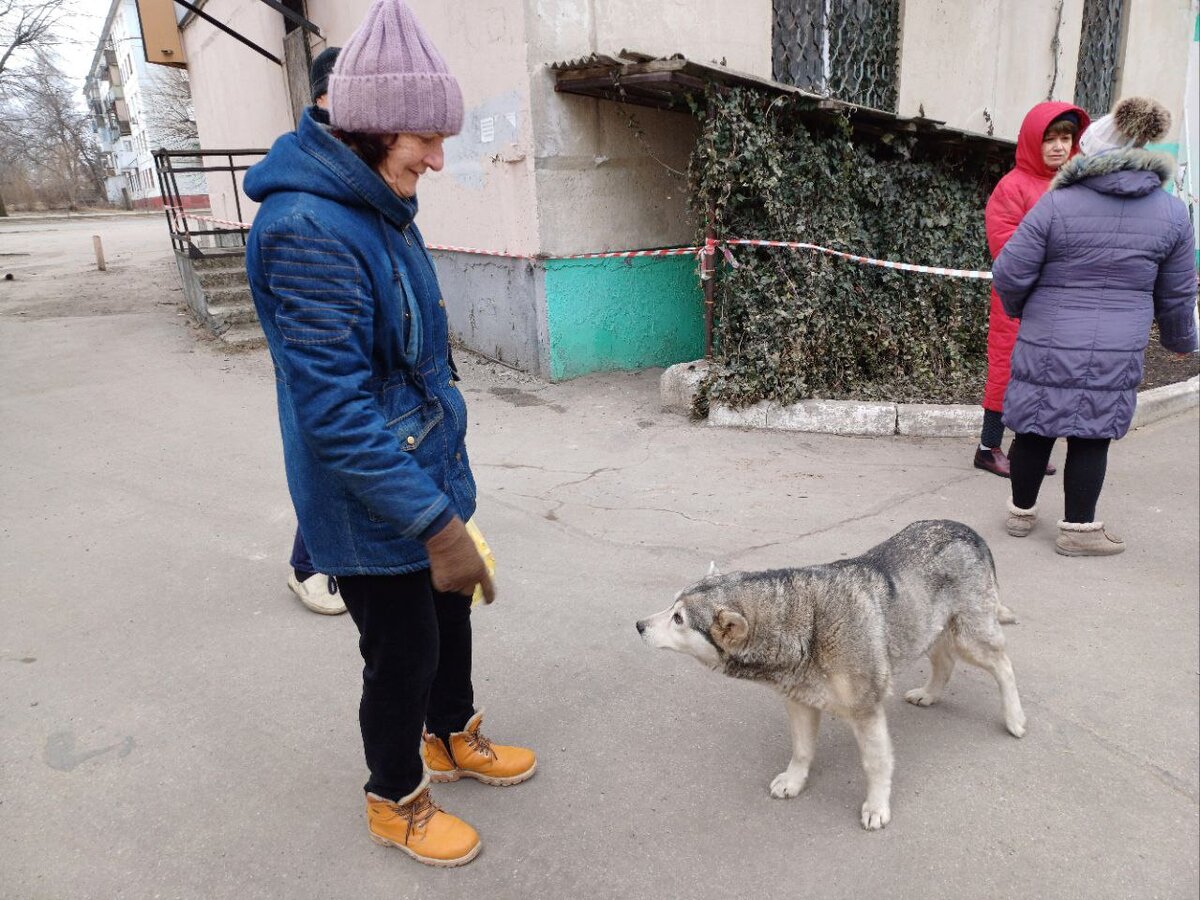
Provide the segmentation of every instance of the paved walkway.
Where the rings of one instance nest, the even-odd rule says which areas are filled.
[[[491,365],[465,365],[482,524],[501,564],[498,604],[477,614],[476,690],[496,739],[529,741],[542,754],[538,777],[512,790],[457,783],[437,789],[436,798],[480,827],[486,846],[479,860],[461,871],[430,871],[366,840],[361,814],[362,760],[355,719],[360,665],[352,622],[307,614],[284,587],[293,519],[283,480],[270,365],[265,352],[231,356],[198,339],[183,317],[161,222],[108,222],[109,273],[90,272],[90,223],[0,232],[18,280],[0,285],[0,570],[5,588],[0,643],[0,896],[17,898],[640,897],[1195,897],[1198,880],[1198,419],[1195,412],[1145,428],[1115,446],[1101,511],[1131,546],[1121,558],[1073,561],[1055,556],[1048,522],[1023,542],[1002,534],[1005,482],[971,469],[969,441],[853,438],[705,429],[657,411],[657,373],[596,377],[550,387]],[[995,686],[981,673],[959,669],[943,706],[919,711],[894,697],[889,706],[897,758],[892,825],[871,835],[857,825],[864,784],[849,728],[828,719],[808,789],[793,801],[772,801],[766,787],[789,757],[784,706],[768,690],[719,678],[688,659],[644,648],[632,625],[717,561],[728,569],[803,564],[857,553],[917,518],[956,517],[979,529],[993,545],[1005,598],[1022,618],[1007,634],[1031,729],[1020,743],[1004,733]],[[1049,519],[1059,510],[1059,477],[1043,497]],[[922,682],[920,663],[898,675],[898,689]]]

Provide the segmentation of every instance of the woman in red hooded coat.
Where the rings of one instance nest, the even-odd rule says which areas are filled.
[[[1089,124],[1089,116],[1080,108],[1063,102],[1042,102],[1032,108],[1024,118],[1018,137],[1015,167],[1002,178],[992,193],[986,206],[985,223],[990,253],[995,260],[1023,219],[1047,190],[1057,170],[1078,152],[1079,137]],[[1010,362],[1020,322],[1006,315],[999,297],[993,288],[991,292],[988,339],[988,371],[983,403],[984,419],[980,442],[974,457],[974,466],[1004,477],[1010,477],[1009,460],[1001,449],[1004,428],[1001,414],[1010,371]],[[1054,467],[1047,464],[1047,474],[1054,474]]]

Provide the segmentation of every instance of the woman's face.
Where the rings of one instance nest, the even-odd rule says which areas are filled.
[[[1042,156],[1044,164],[1051,169],[1057,170],[1069,159],[1074,140],[1073,135],[1062,133],[1048,134],[1044,137],[1042,145]]]
[[[394,192],[403,197],[415,196],[418,179],[428,170],[439,171],[443,168],[444,160],[443,147],[444,137],[440,134],[399,133],[394,136],[386,157],[380,162],[377,172]]]

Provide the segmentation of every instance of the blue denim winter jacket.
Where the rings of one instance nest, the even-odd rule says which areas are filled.
[[[261,203],[248,239],[246,264],[254,300],[274,363],[287,479],[302,533],[317,570],[334,575],[399,574],[429,567],[423,542],[457,515],[465,521],[474,513],[476,490],[465,449],[466,411],[450,356],[447,317],[432,261],[414,224],[417,201],[398,197],[353,153],[306,113],[297,130],[278,139],[267,156],[245,174],[246,195]]]

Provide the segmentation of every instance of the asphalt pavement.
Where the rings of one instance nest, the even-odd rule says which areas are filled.
[[[972,468],[970,440],[857,438],[711,428],[659,410],[657,372],[595,376],[553,386],[480,360],[463,360],[472,454],[480,489],[478,520],[498,558],[498,603],[476,613],[476,692],[495,741],[527,743],[541,754],[537,777],[513,789],[462,783],[436,787],[434,798],[481,830],[484,853],[463,870],[431,870],[366,839],[361,788],[365,776],[356,718],[361,666],[352,622],[309,614],[285,588],[294,519],[284,481],[271,369],[266,351],[232,355],[199,335],[185,317],[161,221],[134,219],[0,225],[0,263],[18,276],[0,284],[0,890],[2,898],[294,898],[1139,897],[1197,896],[1200,627],[1200,419],[1194,410],[1136,431],[1114,446],[1100,514],[1130,545],[1120,558],[1064,559],[1052,551],[1063,476],[1047,480],[1038,530],[1022,541],[1003,533],[1006,482]],[[717,562],[724,569],[804,565],[856,554],[919,518],[956,518],[980,530],[995,553],[1003,596],[1022,621],[1006,630],[1030,730],[1020,742],[1005,733],[996,686],[985,673],[959,666],[941,706],[917,710],[899,696],[924,678],[923,661],[899,672],[888,708],[897,761],[890,826],[868,834],[857,823],[865,786],[850,728],[827,717],[807,790],[791,801],[772,800],[767,787],[790,756],[784,704],[765,688],[720,678],[689,659],[642,646],[633,625]],[[103,226],[110,271],[89,272],[92,232]]]

